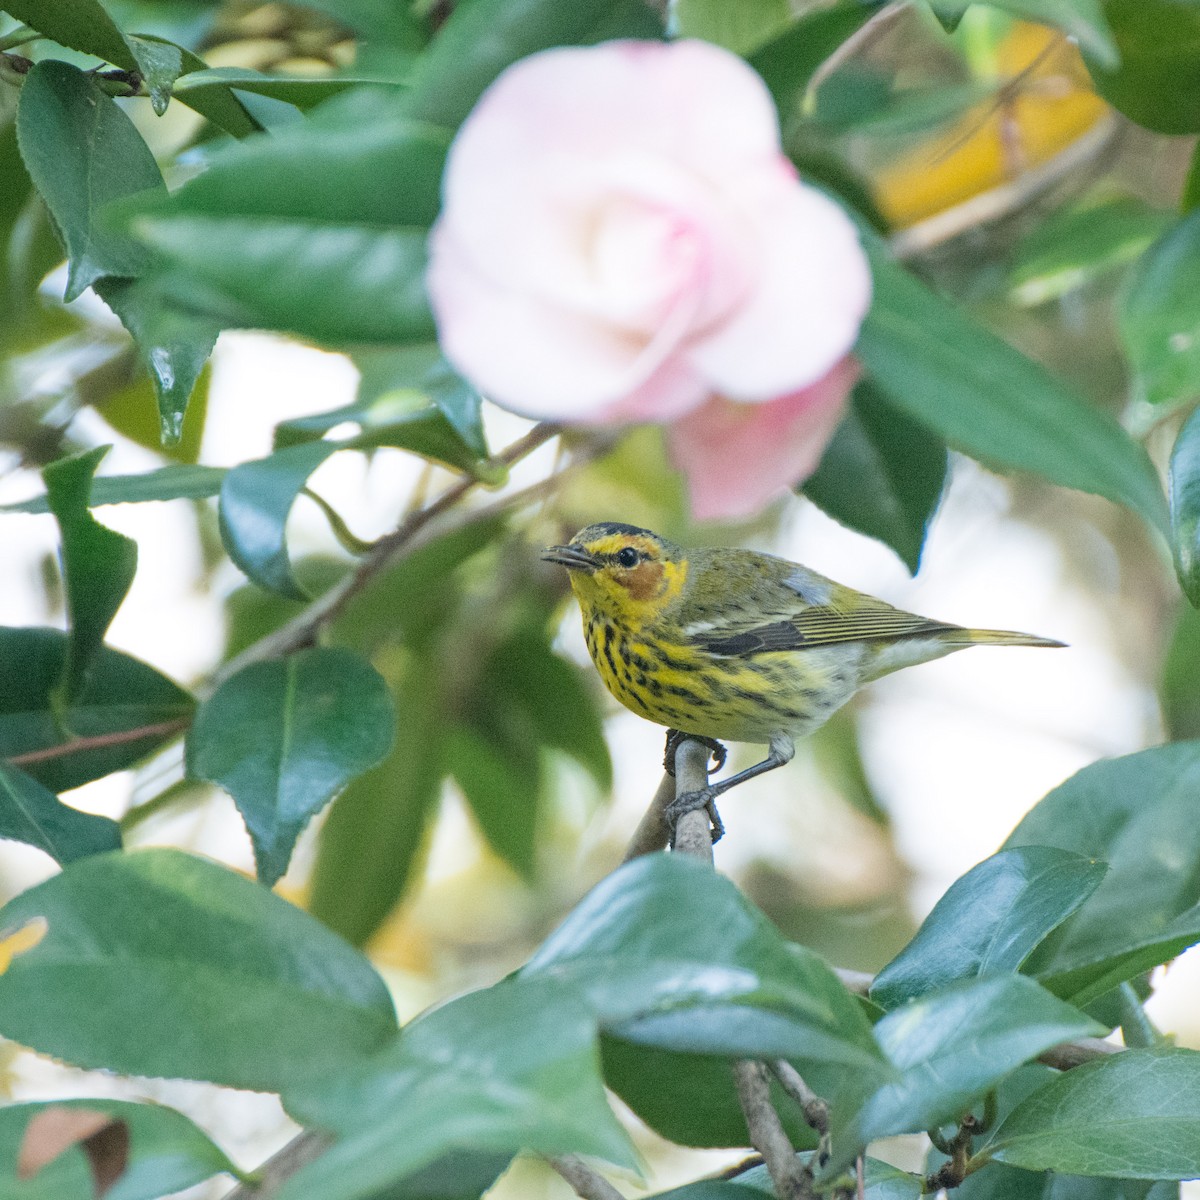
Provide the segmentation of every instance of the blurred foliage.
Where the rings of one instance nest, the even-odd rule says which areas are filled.
[[[583,853],[573,844],[614,777],[597,684],[559,643],[565,584],[533,550],[594,519],[618,516],[694,545],[770,537],[778,510],[738,527],[695,529],[657,430],[563,432],[549,482],[476,505],[475,491],[505,487],[531,445],[499,449],[484,438],[484,398],[440,354],[424,288],[425,246],[453,133],[486,87],[509,63],[550,46],[665,34],[641,0],[251,3],[241,0],[7,0],[0,26],[0,471],[45,471],[43,493],[2,506],[9,512],[54,512],[62,546],[45,608],[66,607],[67,629],[0,629],[0,836],[37,846],[65,868],[0,916],[0,1034],[75,1064],[278,1091],[292,1114],[337,1137],[280,1195],[479,1197],[520,1148],[633,1161],[602,1088],[682,1146],[735,1147],[748,1139],[728,1069],[731,1058],[787,1056],[832,1104],[827,1183],[875,1138],[957,1124],[998,1088],[997,1121],[970,1134],[964,1195],[1166,1199],[1200,1169],[1200,1054],[1151,1043],[1065,1073],[1027,1064],[1058,1041],[1117,1025],[1140,1031],[1149,971],[1200,939],[1200,828],[1193,816],[1200,719],[1200,621],[1163,569],[1169,539],[1184,598],[1200,601],[1200,362],[1197,131],[1196,6],[1165,0],[939,0],[907,6],[679,0],[671,31],[729,46],[758,70],[776,106],[791,161],[858,215],[875,271],[875,300],[857,349],[864,376],[804,495],[840,522],[885,544],[915,573],[956,452],[1013,475],[1014,509],[1042,516],[1078,565],[1101,540],[1162,651],[1158,694],[1169,744],[1088,768],[1045,797],[997,854],[963,876],[914,932],[887,823],[848,708],[802,748],[801,762],[886,850],[891,874],[852,898],[823,896],[773,860],[748,866],[745,892],[690,863],[655,855],[608,876],[534,949],[617,853],[602,832]],[[95,507],[167,500],[195,505],[205,585],[221,589],[237,567],[249,581],[225,594],[226,652],[191,692],[103,639],[134,578],[138,547],[91,515]],[[270,453],[217,468],[203,462],[210,354],[220,332],[247,327],[299,337],[346,355],[361,375],[354,403],[277,424]],[[431,842],[447,795],[461,798],[496,886],[475,907],[474,981],[524,969],[397,1028],[388,988],[359,945],[394,965],[437,957],[419,909]],[[93,1102],[134,1135],[121,1193],[149,1199],[229,1169],[222,1152],[170,1109]],[[308,481],[334,455],[419,459],[425,469],[395,532],[362,544]],[[155,812],[207,800],[200,779],[229,789],[254,839],[259,882],[176,850],[120,849]],[[119,826],[58,795],[139,765],[185,737],[187,773],[154,773]],[[315,498],[345,553],[290,557],[287,521]],[[91,1196],[87,1154],[77,1146],[44,1169],[30,1195]],[[0,1125],[0,1193],[35,1125],[35,1106],[9,1106]],[[139,475],[99,474],[101,428],[160,460]],[[296,855],[306,913],[271,893],[307,824],[332,798],[311,846]],[[869,1163],[865,1191],[874,1200],[920,1194],[920,1176]],[[851,997],[820,956],[879,974],[870,1001]],[[773,1096],[798,1147],[817,1143],[793,1100]],[[1051,483],[1115,501],[1084,507]]]

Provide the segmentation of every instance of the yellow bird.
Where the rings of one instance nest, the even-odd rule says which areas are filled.
[[[713,802],[730,788],[791,761],[795,740],[819,727],[863,685],[897,669],[925,662],[973,645],[1062,646],[1062,642],[1023,633],[966,628],[908,613],[783,558],[743,549],[703,548],[686,550],[649,530],[607,521],[585,527],[566,545],[545,548],[542,558],[566,567],[581,609],[587,648],[606,686],[619,701],[641,717],[669,728],[669,761],[672,735],[691,735],[708,742],[723,762],[723,752],[713,739],[769,744],[768,757],[724,780],[678,798],[665,813],[670,827],[686,812],[706,807],[713,822],[715,841],[723,831]]]

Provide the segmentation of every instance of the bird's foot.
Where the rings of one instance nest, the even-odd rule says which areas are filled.
[[[711,787],[685,793],[678,797],[663,810],[664,819],[670,832],[670,844],[673,849],[678,821],[687,813],[703,809],[707,814],[711,824],[712,840],[714,844],[724,835],[725,830],[715,804],[719,791]]]
[[[664,769],[670,777],[675,777],[675,756],[680,744],[686,740],[698,741],[711,751],[713,765],[706,770],[709,775],[717,772],[724,766],[727,755],[726,747],[719,740],[688,733],[684,733],[676,729],[668,729],[664,754]]]

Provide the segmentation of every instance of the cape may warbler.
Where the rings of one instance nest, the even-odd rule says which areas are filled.
[[[587,648],[609,691],[635,714],[685,735],[769,744],[766,759],[720,782],[678,798],[666,811],[671,826],[684,812],[706,807],[720,836],[713,800],[731,787],[787,763],[794,755],[794,739],[815,730],[864,684],[897,669],[937,658],[971,645],[1062,646],[1061,642],[1022,633],[965,628],[908,613],[787,560],[744,549],[704,548],[685,550],[651,531],[620,523],[599,523],[584,528],[566,545],[546,548],[542,558],[565,566],[581,608]]]

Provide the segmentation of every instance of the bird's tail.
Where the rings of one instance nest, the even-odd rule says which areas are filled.
[[[1011,631],[965,628],[947,633],[942,640],[951,645],[991,645],[1065,648],[1066,644],[1057,640],[1024,633]]]

